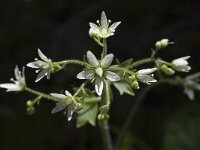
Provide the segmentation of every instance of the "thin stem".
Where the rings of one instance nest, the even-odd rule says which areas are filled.
[[[101,133],[104,146],[104,150],[113,150],[113,147],[111,138],[109,129],[108,120],[104,119],[100,121],[99,120],[99,124]]]
[[[116,66],[111,66],[110,65],[109,70],[120,71],[121,71],[128,74],[133,75],[131,74],[135,73],[125,68]]]
[[[103,40],[103,49],[101,57],[103,58],[104,57],[107,55],[107,45],[105,37]]]
[[[74,95],[75,98],[81,91],[82,91],[85,86],[89,81],[90,80],[87,80],[83,83],[82,84],[79,88]]]
[[[102,47],[104,47],[104,43],[103,45],[98,39],[94,38],[95,42]]]
[[[60,101],[59,100],[47,94],[37,91],[27,87],[25,87],[25,91],[26,91],[35,95],[40,96],[43,98],[56,102]]]
[[[129,68],[133,68],[138,66],[144,64],[148,63],[153,62],[156,60],[152,58],[144,58],[146,59],[142,59],[137,61],[130,65],[132,66]]]
[[[66,60],[62,61],[54,62],[54,64],[63,65],[71,64],[75,64],[84,66],[88,66],[88,63],[84,62],[85,61],[75,60]]]

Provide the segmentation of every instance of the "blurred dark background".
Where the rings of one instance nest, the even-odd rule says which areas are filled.
[[[88,33],[89,28],[88,21],[95,22],[100,16],[102,9],[112,21],[122,21],[121,25],[117,28],[115,36],[108,39],[109,51],[114,53],[120,60],[124,60],[128,58],[139,59],[150,56],[150,48],[153,47],[155,42],[163,38],[167,38],[176,43],[163,50],[160,54],[161,57],[167,60],[189,55],[192,57],[189,61],[192,67],[191,74],[200,70],[200,45],[200,1],[196,0],[118,0],[0,0],[0,83],[8,82],[13,75],[13,71],[16,64],[21,67],[34,59],[37,55],[37,48],[39,48],[49,57],[55,61],[72,58],[82,59],[83,54],[88,50],[92,50],[95,54],[100,54],[100,47],[89,38]],[[35,97],[26,93],[6,93],[4,89],[0,89],[0,150],[92,150],[102,150],[102,145],[98,128],[88,125],[79,129],[75,129],[75,118],[70,123],[62,113],[51,115],[50,112],[54,105],[53,103],[46,101],[41,102],[34,115],[30,116],[26,114],[26,101]],[[121,145],[121,150],[200,150],[200,94],[196,93],[196,97],[195,101],[189,101],[186,95],[183,95],[183,89],[167,85],[163,85],[155,88],[147,94],[143,104],[137,112],[132,124]],[[45,92],[57,92],[63,89],[71,89],[73,84],[77,86],[81,83],[74,76],[80,71],[80,67],[76,67],[72,66],[63,71],[51,76],[51,80],[42,79],[38,84],[34,82],[36,75],[32,69],[26,68],[26,76],[29,86]],[[123,123],[127,117],[136,98],[125,95],[122,97],[115,91],[114,101],[112,102],[111,117],[112,136],[115,140],[120,132]]]

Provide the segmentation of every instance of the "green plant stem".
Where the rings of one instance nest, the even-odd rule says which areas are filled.
[[[77,60],[66,60],[62,61],[54,62],[54,64],[62,65],[75,64],[84,66],[88,66],[89,64],[83,61]]]
[[[104,57],[107,55],[107,45],[105,37],[103,40],[103,49],[101,57],[103,58]]]
[[[89,81],[90,80],[87,80],[83,83],[82,84],[79,88],[74,95],[75,98],[81,91],[82,91],[85,86]]]
[[[113,147],[110,133],[109,129],[108,120],[106,119],[102,119],[104,120],[99,121],[99,124],[102,138],[104,147],[104,150],[113,150]]]
[[[144,64],[148,63],[153,62],[156,60],[152,58],[146,58],[144,59],[143,59],[136,61],[132,64],[131,63],[131,67],[129,68],[133,68],[138,66]]]
[[[103,45],[98,39],[94,38],[95,42],[102,47],[104,47],[104,43]]]
[[[25,91],[26,91],[33,94],[41,97],[42,98],[46,98],[44,99],[50,100],[56,102],[60,101],[59,100],[47,94],[37,91],[27,87],[25,87]]]
[[[132,108],[131,107],[131,112],[130,112],[128,117],[124,124],[119,136],[117,140],[115,145],[115,149],[117,150],[117,149],[119,146],[121,142],[129,127],[133,119],[133,118],[135,115],[142,102],[149,91],[155,87],[160,84],[167,83],[171,85],[179,85],[179,83],[175,84],[174,83],[176,80],[176,78],[172,79],[163,79],[151,85],[152,86],[147,86],[141,93],[137,98],[135,101],[135,102]]]
[[[117,71],[121,71],[125,73],[130,74],[130,75],[134,73],[134,72],[122,67],[115,66],[111,66],[110,68],[109,66],[109,70]]]

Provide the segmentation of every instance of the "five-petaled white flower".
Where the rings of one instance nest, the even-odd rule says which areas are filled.
[[[200,91],[200,82],[199,84],[200,78],[200,72],[196,73],[192,75],[186,77],[184,81],[184,93],[188,96],[190,100],[194,100],[195,96],[194,94],[194,90],[196,90]]]
[[[89,25],[90,25],[90,29],[89,32],[90,36],[96,36],[102,38],[106,38],[110,36],[114,35],[115,30],[117,27],[121,22],[121,21],[113,23],[110,27],[109,25],[111,22],[111,20],[107,20],[107,18],[105,12],[103,11],[101,15],[101,18],[100,23],[98,19],[97,21],[98,25],[95,24],[90,22]]]
[[[183,57],[176,59],[172,61],[172,68],[177,71],[184,72],[190,72],[188,71],[192,68],[189,66],[188,65],[188,61],[186,60],[190,58],[190,56],[186,56],[184,57]]]
[[[52,93],[50,95],[60,100],[60,101],[56,103],[56,107],[53,109],[51,113],[56,113],[65,109],[65,112],[67,112],[67,117],[69,122],[72,118],[73,112],[75,112],[78,108],[78,103],[76,102],[76,98],[73,96],[72,95],[69,91],[66,90],[65,92],[65,96],[64,94]]]
[[[53,64],[51,60],[52,59],[47,58],[42,52],[39,48],[38,50],[38,54],[41,59],[42,60],[38,60],[36,57],[35,60],[36,61],[28,63],[27,66],[33,68],[37,69],[36,72],[36,73],[40,72],[39,73],[35,81],[36,82],[37,82],[43,78],[45,76],[47,76],[47,79],[51,78],[50,77],[50,73],[53,71],[54,67],[53,69]]]
[[[156,68],[151,68],[147,69],[142,69],[136,72],[136,78],[141,82],[146,84],[150,84],[157,81],[157,80],[153,78],[153,74],[152,73],[158,69]]]
[[[111,71],[109,71],[109,67],[113,60],[114,55],[113,54],[109,54],[107,55],[99,61],[97,59],[91,51],[88,51],[86,55],[87,60],[88,62],[91,66],[90,68],[86,68],[84,71],[80,72],[77,76],[78,79],[91,79],[92,81],[95,80],[95,88],[96,92],[99,96],[103,94],[102,93],[104,85],[104,80],[107,79],[111,81],[118,81],[120,80],[120,76],[117,74]]]
[[[20,91],[24,90],[24,89],[26,85],[24,72],[25,68],[23,66],[22,73],[19,69],[17,65],[14,70],[14,72],[16,80],[15,81],[12,77],[11,80],[13,83],[8,83],[0,84],[0,88],[4,88],[7,89],[7,92],[14,91]]]

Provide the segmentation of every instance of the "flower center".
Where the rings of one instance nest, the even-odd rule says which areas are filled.
[[[107,35],[107,29],[103,28],[101,32],[102,35],[105,36]]]
[[[103,73],[103,69],[102,68],[99,68],[95,69],[96,74],[101,77],[102,77]]]

